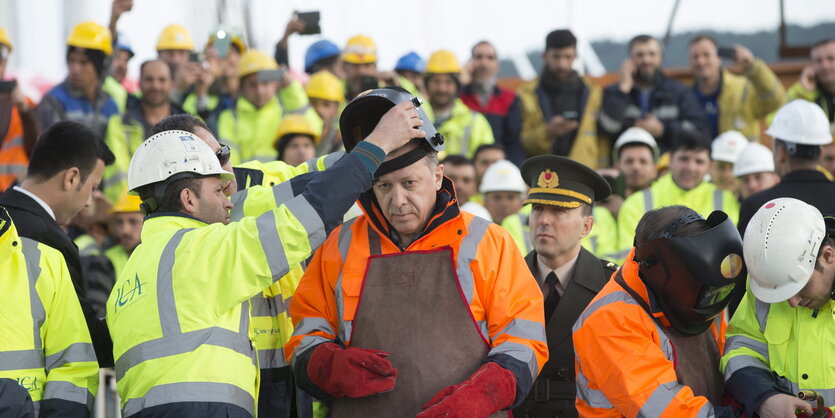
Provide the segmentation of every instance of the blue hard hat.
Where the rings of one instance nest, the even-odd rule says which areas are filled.
[[[325,40],[321,40],[312,44],[307,50],[305,54],[305,72],[312,73],[312,67],[317,61],[339,55],[341,51],[339,47],[331,41]]]
[[[425,68],[426,63],[416,52],[412,51],[398,59],[395,66],[395,71],[401,70],[412,71],[418,73],[423,73]]]
[[[116,49],[123,50],[129,53],[132,58],[135,54],[131,46],[130,40],[121,32],[117,32],[118,36],[117,37]]]

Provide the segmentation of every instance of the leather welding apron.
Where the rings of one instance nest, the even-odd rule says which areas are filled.
[[[690,387],[696,396],[705,396],[713,405],[721,405],[723,400],[724,380],[720,372],[719,364],[721,355],[716,341],[710,329],[694,336],[686,336],[669,327],[665,332],[670,340],[675,351],[675,370],[679,383]]]
[[[479,333],[459,285],[453,264],[452,251],[449,247],[433,251],[421,251],[370,257],[353,325],[351,346],[379,350],[391,353],[387,358],[398,371],[395,387],[392,391],[359,399],[338,398],[333,405],[332,416],[337,418],[366,417],[413,417],[421,411],[421,407],[443,388],[463,382],[480,367],[490,349]]]

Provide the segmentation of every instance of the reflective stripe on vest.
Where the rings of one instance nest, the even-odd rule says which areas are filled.
[[[651,190],[648,188],[642,191],[643,195],[643,199],[644,203],[645,213],[651,211],[654,207],[653,196],[652,198]]]
[[[465,156],[469,155],[469,145],[472,128],[476,120],[478,113],[479,112],[473,111],[471,113],[470,123],[464,128],[464,130],[461,142],[461,149],[459,154]]]
[[[717,188],[714,192],[713,196],[714,202],[714,210],[718,210],[722,212],[724,204],[723,198],[724,200],[724,194],[722,189]]]
[[[40,265],[41,252],[38,248],[38,242],[32,240],[27,238],[21,238],[22,246],[22,250],[25,259],[29,283],[30,305],[31,313],[33,321],[33,348],[42,351],[43,347],[40,332],[40,328],[46,318],[44,307],[37,293],[36,284],[41,272]],[[41,359],[41,367],[43,367],[43,359]],[[43,356],[43,352],[39,355]]]
[[[175,262],[175,253],[184,235],[193,229],[181,229],[174,233],[166,244],[160,257],[157,281],[157,295],[160,324],[163,336],[131,347],[115,361],[116,380],[122,379],[130,369],[147,361],[191,352],[203,345],[211,345],[226,348],[251,359],[253,365],[257,365],[257,357],[249,339],[249,308],[247,300],[243,302],[240,309],[239,329],[234,331],[218,327],[213,327],[182,333],[177,312],[174,294],[172,273]],[[153,386],[143,397],[130,399],[124,404],[123,415],[128,416],[147,408],[162,404],[180,402],[215,402],[235,404],[253,414],[254,398],[243,389],[231,384],[212,382],[182,382]]]

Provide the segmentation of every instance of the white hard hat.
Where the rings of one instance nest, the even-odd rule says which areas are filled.
[[[771,124],[766,133],[774,138],[802,145],[826,145],[832,142],[832,134],[827,116],[817,104],[801,99],[796,99],[782,106],[776,113]]]
[[[779,198],[767,202],[754,214],[745,231],[743,243],[744,259],[751,279],[750,284],[753,294],[760,300],[767,303],[775,303],[787,300],[798,293],[807,283],[814,269],[819,249],[826,234],[825,222],[818,209],[797,199],[787,198]]]
[[[153,135],[141,144],[131,159],[128,171],[128,189],[134,193],[140,187],[164,181],[177,174],[184,173],[192,173],[203,176],[220,175],[221,179],[225,181],[235,177],[232,173],[223,170],[217,157],[205,142],[191,133],[183,131],[171,130]]]
[[[481,205],[475,202],[470,201],[460,206],[461,210],[482,218],[491,222],[492,222],[492,218],[488,210]]]
[[[510,191],[524,193],[527,191],[527,186],[521,175],[519,168],[511,162],[506,160],[499,160],[489,167],[484,174],[481,182],[479,191],[483,193],[499,191]]]
[[[775,172],[775,167],[771,150],[767,147],[759,143],[749,143],[740,152],[733,167],[733,173],[735,177],[739,177],[750,174],[768,172]]]
[[[616,141],[613,148],[615,159],[619,159],[619,152],[621,148],[627,144],[636,143],[644,144],[650,147],[653,153],[654,159],[657,160],[659,156],[659,148],[657,143],[653,136],[649,132],[642,128],[638,127],[630,127],[621,134]]]
[[[711,159],[715,161],[721,161],[735,163],[741,151],[749,142],[747,138],[738,131],[730,130],[720,134],[720,135],[715,138],[711,145]]]

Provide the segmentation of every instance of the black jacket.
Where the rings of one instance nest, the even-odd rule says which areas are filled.
[[[800,200],[815,207],[824,215],[835,215],[835,184],[827,179],[824,174],[816,170],[798,170],[786,174],[782,177],[781,182],[773,187],[753,195],[742,201],[738,224],[739,233],[744,236],[745,229],[753,216],[766,202],[779,197],[788,197]]]
[[[78,248],[55,220],[34,200],[28,196],[13,189],[9,189],[0,195],[0,206],[4,206],[13,220],[20,236],[34,240],[56,249],[63,255],[80,304],[85,317],[99,363],[103,367],[112,366],[112,343],[104,320],[99,320],[96,315],[86,296],[86,284],[81,273],[82,269]]]
[[[710,131],[708,122],[701,105],[691,89],[676,81],[661,75],[650,95],[649,110],[664,124],[664,132],[662,138],[657,138],[659,147],[662,153],[671,149],[675,143],[679,133],[683,129],[694,129],[709,135]],[[604,88],[602,106],[598,121],[599,131],[607,135],[613,143],[621,133],[633,125],[636,120],[642,118],[638,90],[634,86],[628,95],[620,91],[618,84],[614,84]]]
[[[549,360],[544,366],[524,403],[513,410],[514,417],[533,417],[547,416],[578,417],[574,402],[576,395],[573,342],[572,337],[572,328],[577,319],[591,301],[608,281],[617,268],[614,263],[599,259],[582,247],[572,276],[552,316],[546,320],[546,334],[549,353]],[[534,249],[525,258],[526,263],[534,276],[538,276],[537,254]]]

